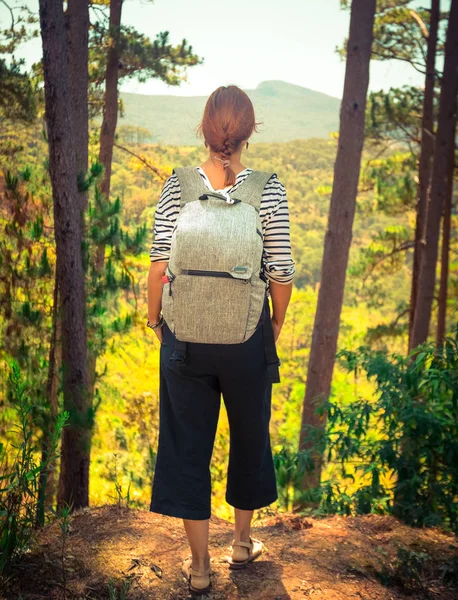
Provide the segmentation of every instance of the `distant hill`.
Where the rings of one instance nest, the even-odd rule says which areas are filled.
[[[253,90],[245,90],[254,104],[257,120],[264,122],[259,127],[260,132],[252,136],[252,142],[283,142],[297,139],[320,138],[327,137],[329,133],[338,129],[340,100],[322,93],[281,81],[263,81]],[[151,132],[150,142],[177,145],[195,145],[201,143],[195,134],[195,129],[201,119],[207,96],[145,95],[121,92],[120,96],[125,106],[125,115],[118,120],[118,126],[128,125],[146,128]]]

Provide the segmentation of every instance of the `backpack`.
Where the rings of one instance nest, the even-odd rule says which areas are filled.
[[[181,190],[180,209],[172,235],[170,256],[163,280],[162,309],[165,321],[178,340],[189,342],[220,344],[237,344],[248,340],[256,330],[262,314],[266,297],[266,280],[262,273],[263,237],[259,212],[264,187],[274,173],[252,170],[234,192],[212,192],[206,187],[198,170],[192,166],[173,169],[179,180]]]

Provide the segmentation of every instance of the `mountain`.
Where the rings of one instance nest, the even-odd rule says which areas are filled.
[[[253,133],[252,142],[283,142],[297,139],[320,138],[327,137],[330,132],[338,130],[340,100],[322,93],[282,81],[273,80],[261,82],[254,90],[244,90],[250,97],[255,108],[256,120],[264,122],[259,127],[259,133]],[[127,125],[146,128],[151,132],[150,142],[174,145],[198,145],[203,142],[195,134],[195,130],[202,116],[207,96],[145,95],[121,92],[120,96],[125,106],[124,116],[118,120],[118,126]]]

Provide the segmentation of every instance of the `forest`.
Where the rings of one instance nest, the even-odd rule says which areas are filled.
[[[331,576],[324,586],[324,566],[309,573],[285,557],[273,596],[267,594],[266,569],[259,568],[257,588],[223,579],[213,598],[346,598],[357,592],[364,598],[457,598],[458,590],[458,232],[456,149],[458,78],[458,2],[391,0],[347,0],[340,5],[351,13],[348,40],[335,40],[346,67],[339,128],[325,137],[270,143],[251,141],[243,160],[253,169],[276,171],[287,192],[296,275],[287,318],[277,344],[282,380],[273,387],[271,435],[279,499],[258,513],[255,521],[272,533],[269,547],[276,548],[275,526],[290,533],[290,544],[298,554],[307,537],[325,545],[328,521],[338,537],[375,536],[399,535],[383,552],[375,541],[369,550],[379,557],[366,573],[355,555],[345,568],[364,588],[349,580],[339,588]],[[173,525],[147,514],[157,454],[159,409],[159,342],[145,326],[147,310],[146,290],[155,211],[164,183],[175,167],[201,164],[209,154],[200,139],[193,146],[143,142],[152,132],[117,122],[123,109],[118,87],[128,78],[156,78],[178,87],[184,73],[203,62],[188,39],[174,45],[165,31],[152,40],[123,22],[123,0],[100,3],[40,1],[36,11],[4,1],[9,19],[0,33],[0,325],[2,332],[0,352],[0,598],[183,598],[179,582],[164,577],[169,563],[156,561],[141,581],[126,571],[105,581],[103,569],[125,546],[98,557],[97,575],[84,588],[87,564],[75,523],[79,517],[83,539],[97,542],[124,520],[140,538],[142,522],[157,527],[154,549],[180,538]],[[224,409],[218,427],[211,467],[215,531],[227,538],[232,513],[225,499],[229,428]],[[370,61],[403,61],[424,76],[424,85],[368,92]],[[14,55],[22,43],[41,35],[43,54],[29,71]],[[54,556],[44,567],[46,551]]]

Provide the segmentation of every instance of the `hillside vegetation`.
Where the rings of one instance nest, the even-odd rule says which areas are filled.
[[[262,81],[254,90],[243,90],[248,94],[256,108],[256,119],[262,123],[252,142],[280,142],[318,137],[326,137],[329,133],[338,129],[340,99],[284,81]],[[144,141],[163,144],[192,145],[196,144],[195,128],[201,118],[207,96],[148,95],[120,92],[120,98],[124,107],[124,113],[118,124],[143,128]]]

